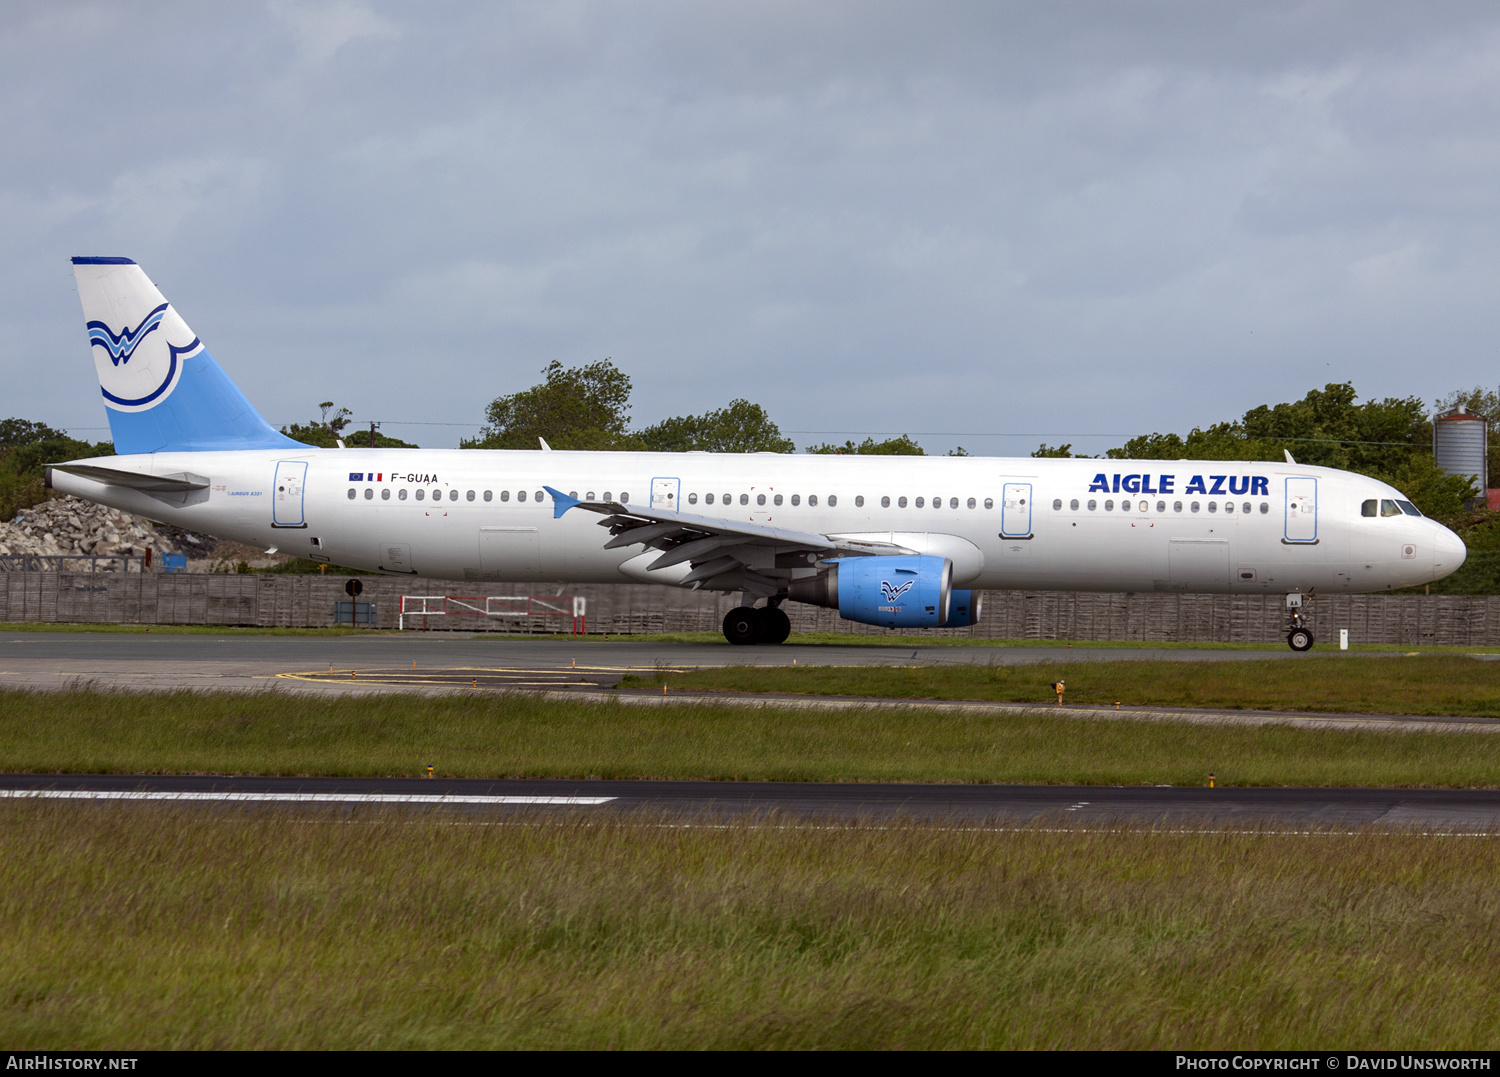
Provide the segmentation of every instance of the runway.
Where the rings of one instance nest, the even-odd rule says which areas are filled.
[[[163,803],[203,809],[221,805],[238,809],[303,807],[352,812],[367,808],[450,811],[485,818],[587,819],[601,814],[645,814],[677,823],[752,820],[794,823],[921,820],[981,825],[1054,825],[1072,828],[1124,824],[1225,829],[1279,827],[1332,828],[1360,826],[1489,832],[1500,829],[1500,790],[1208,788],[849,783],[694,782],[562,780],[478,780],[280,777],[0,775],[0,800],[47,799],[133,804]]]

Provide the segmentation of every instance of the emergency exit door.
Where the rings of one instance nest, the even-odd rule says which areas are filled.
[[[1317,526],[1317,479],[1313,477],[1290,477],[1285,480],[1285,515],[1284,542],[1291,544],[1303,543],[1312,545],[1318,541]]]
[[[676,478],[657,477],[652,479],[650,508],[655,509],[665,509],[675,511],[679,511],[680,485],[680,480]]]

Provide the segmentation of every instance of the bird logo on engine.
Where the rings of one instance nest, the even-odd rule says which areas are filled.
[[[913,581],[908,581],[898,586],[889,581],[881,581],[881,588],[884,599],[888,603],[894,603],[904,595],[913,585]]]

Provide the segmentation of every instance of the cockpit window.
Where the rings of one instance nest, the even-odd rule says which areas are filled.
[[[1362,502],[1361,511],[1361,516],[1372,518],[1378,516],[1378,501],[1375,499],[1369,499]]]
[[[1389,499],[1383,499],[1381,502],[1381,517],[1387,517],[1398,516],[1402,514],[1401,510],[1396,501]]]
[[[1415,505],[1408,501],[1404,500],[1398,500],[1397,503],[1403,512],[1407,515],[1420,517],[1422,515]]]

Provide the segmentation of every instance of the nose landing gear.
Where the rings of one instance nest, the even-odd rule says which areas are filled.
[[[1298,593],[1286,595],[1286,602],[1291,618],[1291,627],[1287,637],[1288,644],[1294,651],[1303,652],[1310,650],[1314,643],[1314,637],[1309,628],[1304,625],[1301,614],[1304,595]]]

